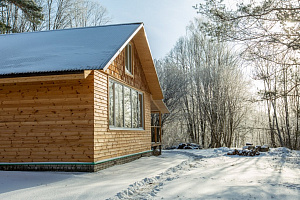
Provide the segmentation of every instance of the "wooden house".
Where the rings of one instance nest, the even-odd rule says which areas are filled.
[[[150,155],[155,147],[161,147],[160,127],[151,127],[151,113],[167,113],[168,109],[162,101],[163,97],[145,32],[143,23],[124,24],[27,33],[0,35],[0,170],[51,170],[74,171],[96,171],[117,164],[125,163],[143,156]],[[151,137],[151,132],[156,135]]]

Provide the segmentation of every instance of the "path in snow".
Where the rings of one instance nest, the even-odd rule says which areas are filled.
[[[179,164],[152,178],[146,178],[131,185],[129,187],[110,199],[204,199],[285,199],[298,200],[300,195],[300,168],[299,170],[300,158],[299,153],[293,153],[288,151],[284,148],[278,149],[269,153],[264,153],[260,156],[253,157],[233,156],[223,156],[226,149],[221,148],[214,151],[214,154],[205,153],[201,155],[202,151],[178,151],[172,152],[188,155],[190,159]]]
[[[0,199],[95,199],[206,199],[285,199],[298,200],[300,193],[300,152],[281,148],[273,149],[268,153],[253,157],[231,156],[225,155],[228,148],[218,148],[220,149],[198,150],[180,150],[164,151],[162,156],[142,158],[133,162],[122,165],[116,166],[94,173],[41,172],[12,172],[0,171]]]

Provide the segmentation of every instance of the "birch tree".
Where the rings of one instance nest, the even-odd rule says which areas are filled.
[[[45,29],[49,30],[70,28],[92,26],[97,26],[106,24],[112,19],[108,15],[107,9],[103,7],[100,3],[88,0],[41,0],[41,4],[44,9],[45,17],[45,21],[40,27],[40,29]]]
[[[103,7],[100,3],[89,0],[27,0],[0,0],[0,33],[21,32],[25,32],[41,30],[49,30],[70,28],[103,25],[109,22],[111,19],[108,14],[107,9]]]
[[[173,94],[175,98],[179,100],[172,109],[176,114],[170,115],[183,121],[185,135],[185,139],[191,142],[195,142],[200,144],[204,147],[210,147],[231,146],[234,139],[239,135],[235,133],[244,116],[247,109],[245,86],[246,85],[241,72],[238,58],[225,43],[214,41],[204,35],[201,30],[199,25],[201,24],[199,20],[195,20],[189,27],[187,31],[187,35],[179,40],[166,58],[161,62],[165,63],[161,67],[168,67],[172,66],[172,70],[157,70],[165,73],[161,76],[168,77],[162,84],[163,90]],[[172,92],[166,89],[167,82],[172,80],[176,81],[175,88],[172,88]],[[178,127],[179,120],[175,120],[172,125]]]
[[[200,4],[195,7],[198,11],[206,20],[201,26],[207,35],[214,37],[216,39],[221,38],[226,41],[236,42],[240,44],[244,51],[242,55],[253,67],[255,75],[255,79],[263,82],[264,88],[260,91],[261,99],[265,101],[266,107],[268,127],[271,146],[285,146],[294,149],[300,149],[299,136],[299,85],[300,41],[300,5],[298,0],[288,0],[284,1],[276,0],[270,0],[258,1],[252,0],[245,2],[238,3],[234,9],[228,7],[223,1],[213,0]]]

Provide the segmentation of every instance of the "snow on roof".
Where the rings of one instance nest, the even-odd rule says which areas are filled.
[[[16,74],[23,73],[52,72],[68,71],[87,70],[98,70],[103,69],[110,60],[131,36],[143,23],[133,23],[131,24],[123,24],[81,28],[68,29],[51,31],[46,31],[27,33],[0,35],[0,75]]]

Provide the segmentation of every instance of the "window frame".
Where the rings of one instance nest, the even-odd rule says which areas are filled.
[[[111,88],[110,87],[109,86],[108,97],[108,121],[109,129],[112,130],[145,130],[144,117],[144,93],[136,89],[113,79],[109,78],[109,85],[113,84]],[[123,127],[120,127],[116,126],[116,115],[117,117],[116,110],[116,84],[119,84],[122,88],[122,94],[123,110],[122,108],[123,114]],[[124,127],[126,126],[125,121],[125,88],[131,89],[130,90],[130,104],[131,110],[130,108],[131,116],[131,127]],[[139,114],[140,118],[139,119],[137,115],[137,119],[139,126],[140,127],[134,128],[133,125],[133,119],[134,121],[133,114],[133,108],[132,95],[133,91],[137,93],[137,103],[141,106],[135,109],[141,113]],[[112,124],[110,120],[111,118],[110,114],[111,107],[111,103],[113,103],[113,122]],[[112,102],[110,101],[110,97],[111,93],[113,95]],[[141,96],[141,101],[139,104],[140,99],[139,99]],[[110,92],[110,89],[114,90]]]
[[[134,64],[133,59],[134,59],[133,52],[133,45],[131,42],[129,43],[125,46],[124,58],[125,58],[124,60],[125,64],[124,62],[125,70],[126,74],[133,76],[133,70],[134,72],[133,66],[133,62]],[[130,52],[130,55],[128,55],[128,52]]]

